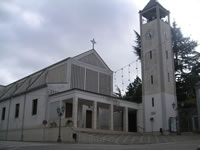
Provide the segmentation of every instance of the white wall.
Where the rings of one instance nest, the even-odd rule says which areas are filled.
[[[44,88],[43,89],[39,89],[28,93],[26,95],[24,94],[7,100],[0,103],[0,110],[1,112],[3,107],[6,107],[6,113],[5,120],[1,120],[1,117],[0,120],[0,132],[5,134],[4,138],[0,136],[1,139],[5,139],[7,134],[7,136],[8,140],[20,140],[22,135],[22,130],[22,126],[24,129],[23,130],[28,129],[40,127],[42,127],[42,122],[45,118],[46,114],[47,94],[47,90],[48,89]],[[38,99],[37,110],[37,114],[33,116],[32,113],[32,102],[34,99]],[[19,116],[15,119],[16,104],[19,104]],[[24,127],[23,127],[23,117],[24,119]],[[10,105],[10,112],[9,109],[9,103]],[[8,133],[7,130],[7,125],[8,127]],[[24,108],[25,106],[25,110],[24,112]]]
[[[9,100],[1,102],[0,103],[0,140],[4,140],[6,138],[6,134],[8,122],[8,118],[9,106]],[[5,120],[2,120],[2,111],[3,107],[6,107]]]
[[[174,102],[176,105],[176,97],[173,95],[168,94],[164,93],[160,93],[162,94],[157,94],[145,96],[145,105],[144,103],[145,111],[145,126],[146,132],[152,132],[152,124],[153,126],[153,131],[159,131],[161,127],[164,131],[170,130],[169,129],[169,118],[172,117],[176,117],[176,108],[173,108],[172,105]],[[154,97],[154,107],[152,107],[152,97]],[[154,119],[154,121],[153,122],[149,120],[152,116]]]
[[[22,95],[11,99],[10,111],[9,120],[9,130],[16,129],[21,129],[22,125],[23,113],[24,97],[24,95]],[[16,104],[19,104],[19,117],[17,118],[15,118]]]
[[[9,107],[9,100],[5,101],[4,101],[0,103],[0,115],[1,113],[0,118],[0,130],[6,130],[7,128],[8,115]],[[6,107],[5,120],[2,120],[2,113],[3,107]]]
[[[47,103],[47,90],[48,89],[44,88],[42,89],[28,93],[26,97],[25,112],[24,123],[24,127],[27,128],[38,127],[42,126],[42,121],[48,118],[45,118],[47,114],[46,115]],[[32,115],[32,102],[34,99],[38,99],[37,109],[37,113],[36,115]]]
[[[154,94],[152,95],[144,96],[144,101],[145,101],[144,105],[145,121],[144,125],[145,129],[145,132],[152,132],[152,130],[154,131],[158,131],[163,127],[162,120],[162,106],[161,99],[162,101],[161,94]],[[154,107],[152,107],[152,96],[154,99]],[[151,116],[152,117],[155,119],[152,121],[150,121]]]
[[[143,104],[141,104],[140,103],[139,108],[137,111],[137,131],[140,132],[144,132],[144,128],[143,119]]]

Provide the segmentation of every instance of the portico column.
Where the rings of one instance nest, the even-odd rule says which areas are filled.
[[[110,118],[110,130],[113,130],[113,104],[110,104],[109,108]]]
[[[78,97],[74,97],[73,100],[73,112],[72,116],[73,120],[73,127],[76,128],[77,128],[77,122],[78,108]]]
[[[82,121],[82,105],[79,101],[78,106],[78,119],[77,123],[78,121],[77,126],[78,127],[82,128],[83,127],[82,124],[83,124]]]
[[[123,131],[128,132],[128,108],[126,107],[124,107],[123,112]]]
[[[93,103],[93,108],[92,121],[92,128],[95,129],[97,128],[97,103],[95,100]]]

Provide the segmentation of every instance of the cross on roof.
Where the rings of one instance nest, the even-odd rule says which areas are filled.
[[[91,40],[90,41],[92,44],[92,49],[94,49],[94,44],[96,44],[96,42],[94,38]]]

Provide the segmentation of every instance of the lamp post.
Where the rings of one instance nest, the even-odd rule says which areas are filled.
[[[65,107],[64,109],[64,106],[60,107],[59,108],[58,106],[57,111],[59,118],[59,132],[57,142],[60,143],[62,142],[61,137],[61,116],[63,115]]]
[[[176,122],[177,135],[180,135],[180,128],[179,119],[179,115],[178,104],[177,107],[175,103],[172,103],[172,108],[177,111]]]
[[[177,126],[177,135],[180,135],[181,134],[180,127],[180,117],[179,113],[180,109],[178,106],[178,105],[177,103],[177,107],[175,103],[172,103],[172,105],[173,109],[177,111],[177,118],[176,122]],[[182,108],[184,106],[184,102],[182,102],[181,105]]]

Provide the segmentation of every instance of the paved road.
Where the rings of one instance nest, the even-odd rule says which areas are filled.
[[[37,147],[47,147],[52,145],[56,145],[54,144],[48,143],[44,143],[28,142],[22,142],[6,141],[0,141],[0,150],[19,150],[29,148],[33,148],[33,149]]]
[[[0,150],[196,150],[197,145],[200,145],[200,139],[198,140],[196,140],[184,142],[169,143],[157,144],[137,145],[99,145],[93,144],[95,145],[89,144],[59,144],[53,143],[55,144],[47,143],[42,143],[22,142],[12,142],[0,141]]]

